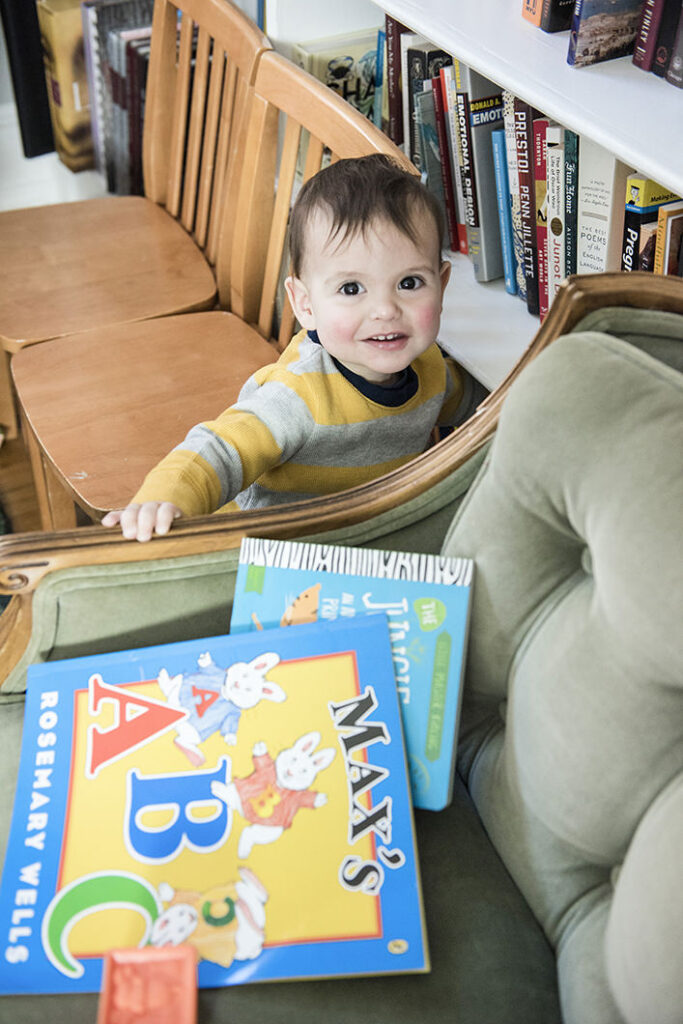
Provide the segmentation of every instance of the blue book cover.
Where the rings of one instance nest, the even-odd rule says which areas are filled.
[[[367,614],[385,613],[388,617],[396,685],[401,704],[413,799],[416,807],[441,811],[451,800],[474,565],[472,559],[245,537],[242,543],[231,622],[231,631],[258,630],[313,621],[352,620],[356,623]]]
[[[103,960],[110,950],[190,945],[196,958],[199,986],[211,987],[266,980],[427,971],[429,967],[409,786],[386,615],[230,636],[221,636],[41,664],[29,669],[23,741],[12,823],[0,893],[0,925],[4,939],[0,984],[1,994],[95,992],[101,988]]]
[[[507,164],[505,129],[494,129],[491,135],[497,197],[504,270],[505,287],[507,292],[513,295],[517,295],[516,272],[516,264],[513,245],[512,225]]]

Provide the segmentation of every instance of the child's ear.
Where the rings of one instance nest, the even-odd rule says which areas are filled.
[[[440,274],[441,288],[441,298],[443,302],[444,293],[450,277],[451,271],[451,263],[447,260],[442,260],[439,273]]]
[[[285,281],[285,288],[295,316],[301,327],[307,330],[311,329],[315,329],[315,322],[309,295],[306,286],[300,278],[292,276],[288,276]]]

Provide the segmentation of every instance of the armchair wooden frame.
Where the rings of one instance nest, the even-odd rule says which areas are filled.
[[[405,466],[369,484],[327,497],[252,513],[208,516],[177,523],[169,535],[145,545],[124,540],[122,536],[96,526],[56,533],[9,536],[0,541],[0,594],[12,597],[0,621],[0,675],[3,679],[23,654],[32,630],[32,598],[40,582],[51,573],[71,567],[138,562],[153,559],[170,559],[237,548],[245,535],[287,538],[316,534],[368,521],[423,494],[461,466],[493,436],[501,410],[511,384],[535,357],[558,337],[571,331],[588,313],[608,307],[651,309],[683,314],[683,285],[678,279],[637,272],[629,275],[617,273],[571,277],[563,284],[546,319],[515,368],[480,407],[477,413],[465,426]]]

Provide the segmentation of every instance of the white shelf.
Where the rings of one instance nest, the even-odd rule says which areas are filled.
[[[568,32],[546,34],[521,17],[521,0],[476,0],[455,4],[450,0],[382,0],[379,8],[430,39],[500,85],[526,100],[565,126],[592,138],[627,164],[683,196],[683,92],[655,75],[636,68],[628,56],[581,69],[567,65]]]
[[[266,31],[279,49],[285,49],[298,38],[310,38],[381,24],[386,12],[565,126],[592,139],[628,165],[683,196],[683,92],[654,75],[637,69],[627,57],[577,69],[567,65],[568,32],[547,34],[523,19],[519,0],[345,0],[266,0]],[[459,254],[451,254],[453,270],[445,298],[440,335],[441,344],[490,389],[498,385],[517,362],[539,328],[539,319],[529,314],[523,301],[506,293],[502,280],[486,284],[476,283],[470,261]]]

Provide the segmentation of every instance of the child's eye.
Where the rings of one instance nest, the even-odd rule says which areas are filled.
[[[355,296],[360,294],[362,290],[362,286],[357,282],[352,281],[346,282],[339,289],[340,293],[347,296]]]
[[[411,275],[402,279],[399,284],[399,289],[404,290],[415,290],[421,287],[423,283],[422,279],[419,276]]]

